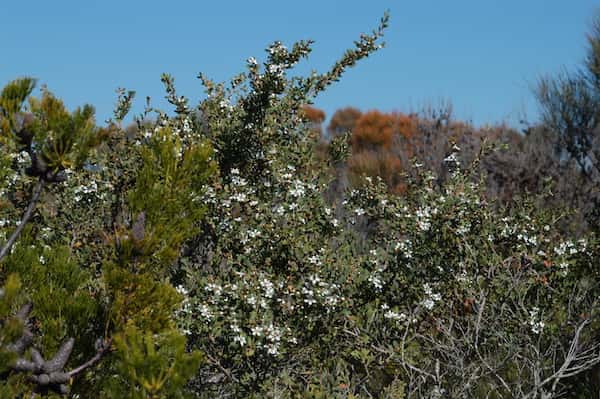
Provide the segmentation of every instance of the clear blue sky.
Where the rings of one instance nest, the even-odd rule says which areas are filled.
[[[444,99],[453,101],[456,117],[479,124],[506,121],[514,125],[523,116],[533,122],[537,117],[537,108],[530,89],[540,75],[575,67],[584,56],[585,33],[600,2],[588,0],[385,0],[357,1],[305,0],[301,2],[274,1],[130,0],[76,1],[0,0],[0,86],[17,76],[35,76],[72,107],[88,102],[96,106],[99,122],[110,116],[116,97],[114,91],[118,86],[136,90],[138,94],[135,110],[142,110],[144,96],[151,96],[155,105],[164,105],[160,74],[167,71],[174,76],[180,92],[190,97],[195,105],[204,95],[196,74],[200,71],[220,82],[241,71],[248,56],[264,59],[264,48],[275,39],[288,44],[300,39],[316,39],[312,56],[302,69],[326,70],[361,33],[373,30],[385,9],[391,10],[391,24],[386,36],[386,48],[349,71],[339,83],[317,98],[315,104],[330,115],[338,108],[350,105],[363,109],[411,112]]]

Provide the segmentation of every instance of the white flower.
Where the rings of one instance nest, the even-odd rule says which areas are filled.
[[[426,284],[423,284],[423,288],[426,295],[430,295],[432,292],[432,290],[429,284],[428,283],[424,283]]]
[[[260,337],[263,333],[263,328],[260,326],[256,326],[251,329],[251,333],[253,336]]]
[[[16,156],[17,163],[20,165],[25,165],[30,163],[31,162],[31,158],[29,153],[28,152],[23,150]]]
[[[462,224],[456,229],[456,233],[459,235],[465,235],[470,231],[471,227],[470,223],[465,223],[467,224]]]
[[[264,291],[264,296],[268,298],[272,298],[274,294],[275,290],[274,289],[274,284],[269,280],[265,278],[263,278],[260,283],[260,284]]]
[[[199,311],[201,316],[202,317],[208,321],[211,321],[213,318],[214,317],[209,307],[205,304],[201,304],[199,307]]]
[[[236,335],[233,340],[238,343],[242,347],[246,345],[247,340],[245,336],[243,335]]]
[[[183,296],[187,296],[189,292],[188,291],[186,288],[181,285],[178,285],[176,288],[176,290],[179,294]]]
[[[295,180],[294,183],[294,187],[290,190],[290,194],[295,197],[300,197],[304,195],[305,193],[305,191],[304,186],[302,182],[298,180]]]
[[[399,313],[389,310],[384,313],[384,318],[393,320],[398,321],[403,321],[407,319],[407,316],[403,313]]]
[[[422,303],[424,307],[430,310],[434,307],[434,301],[431,299],[425,299]]]
[[[225,99],[223,99],[219,101],[219,107],[224,110],[227,109],[231,110],[233,108],[231,104]]]
[[[307,260],[308,260],[309,263],[316,265],[321,265],[321,261],[319,255],[311,255],[313,256],[309,256]]]
[[[268,345],[267,348],[267,353],[274,356],[278,354],[278,345]]]
[[[246,194],[242,193],[236,193],[230,198],[233,200],[237,202],[245,202],[247,201],[247,197]]]
[[[418,228],[422,231],[427,231],[431,227],[431,223],[430,219],[432,214],[435,215],[438,211],[435,207],[433,210],[428,206],[416,210],[417,224]]]
[[[255,229],[251,229],[247,231],[247,234],[249,238],[253,238],[252,239],[257,237],[260,236],[261,232],[259,230]]]
[[[545,326],[545,323],[540,319],[539,312],[539,308],[535,307],[533,307],[529,312],[530,316],[529,323],[531,330],[534,334],[540,334]]]
[[[283,72],[283,66],[279,64],[272,64],[268,66],[268,71],[273,74],[281,75]]]
[[[253,306],[256,305],[257,301],[257,300],[255,296],[252,295],[248,297],[247,296],[246,301],[248,304]]]
[[[404,257],[411,260],[412,256],[411,241],[407,239],[406,240],[400,241],[395,245],[394,250],[398,252],[401,252]]]
[[[313,298],[305,298],[304,301],[306,304],[310,306],[316,303],[317,301]]]
[[[448,163],[452,163],[457,164],[458,162],[457,154],[453,152],[443,160],[444,162]]]
[[[374,287],[377,291],[381,290],[383,287],[383,283],[379,276],[375,275],[370,275],[372,276],[369,276],[368,280]]]
[[[285,212],[285,208],[281,205],[277,205],[273,210],[276,214],[280,216],[284,214]]]
[[[321,281],[320,277],[316,274],[312,274],[314,275],[309,276],[309,281],[312,283],[310,284],[316,285],[320,283]],[[320,263],[320,259],[319,261],[317,257],[318,263],[319,265]]]
[[[247,185],[247,181],[238,175],[237,174],[233,174],[232,179],[232,183],[237,186],[245,186]]]
[[[435,303],[441,300],[441,295],[438,293],[434,293],[432,288],[429,283],[425,283],[424,285],[423,283],[423,289],[426,297],[421,303],[424,307],[430,310],[434,307]]]

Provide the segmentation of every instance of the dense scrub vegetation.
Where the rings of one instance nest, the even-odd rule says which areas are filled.
[[[586,119],[574,129],[555,108],[565,103],[576,113],[581,105],[562,78],[542,80],[539,95],[547,110],[546,121],[521,134],[504,127],[478,129],[452,120],[448,109],[421,115],[388,114],[349,108],[338,111],[323,134],[324,113],[307,104],[352,65],[381,48],[387,15],[376,31],[362,36],[327,73],[288,78],[289,71],[310,53],[311,41],[295,43],[290,50],[277,41],[268,47],[264,63],[249,57],[245,71],[224,85],[200,75],[208,96],[193,108],[177,91],[172,76],[161,77],[174,112],[168,113],[148,106],[134,128],[121,126],[135,94],[121,89],[113,118],[104,128],[95,125],[93,108],[87,105],[70,112],[47,88],[34,97],[35,80],[22,78],[9,83],[0,93],[0,233],[3,242],[0,257],[0,397],[267,398],[392,398],[451,397],[512,398],[595,397],[599,393],[600,325],[599,316],[598,163],[596,126]],[[599,33],[590,37],[589,74],[571,76],[583,97],[600,98],[594,59],[600,52]],[[597,117],[600,104],[585,100],[586,111]]]

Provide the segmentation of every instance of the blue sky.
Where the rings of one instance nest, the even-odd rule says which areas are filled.
[[[96,107],[99,122],[109,117],[116,98],[115,89],[122,86],[138,92],[135,111],[142,109],[145,96],[151,96],[155,105],[164,106],[164,93],[160,78],[162,72],[169,72],[175,77],[178,90],[196,102],[204,96],[197,74],[201,71],[219,82],[241,72],[248,56],[264,59],[264,48],[275,39],[289,45],[298,39],[316,40],[311,58],[301,66],[302,71],[326,70],[361,33],[371,31],[387,8],[391,13],[391,23],[386,35],[386,48],[360,63],[343,77],[341,81],[317,98],[315,104],[330,115],[337,109],[349,105],[364,109],[411,112],[447,99],[453,103],[456,118],[473,121],[476,125],[505,121],[517,127],[519,119],[537,120],[537,108],[530,89],[539,76],[577,67],[585,53],[585,34],[600,2],[588,0],[430,0],[313,1],[291,2],[281,1],[122,0],[86,1],[36,0],[24,2],[2,0],[0,6],[0,86],[23,74],[36,77],[72,107],[88,102]]]

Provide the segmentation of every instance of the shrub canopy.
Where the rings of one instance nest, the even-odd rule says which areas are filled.
[[[0,256],[0,397],[40,396],[167,398],[192,397],[318,398],[507,397],[548,398],[574,392],[591,396],[594,386],[582,384],[600,361],[598,238],[593,230],[576,239],[559,230],[560,212],[536,207],[534,198],[523,198],[506,207],[488,196],[475,167],[491,148],[484,146],[468,167],[460,167],[460,148],[454,146],[443,161],[448,176],[443,182],[417,164],[399,195],[391,193],[384,179],[357,174],[355,186],[331,200],[331,187],[339,183],[339,168],[357,142],[340,130],[349,118],[364,119],[364,137],[372,137],[373,114],[349,112],[335,123],[333,139],[320,154],[315,120],[324,121],[319,113],[306,107],[315,95],[340,78],[345,69],[379,49],[388,15],[371,35],[364,34],[327,73],[288,77],[289,70],[310,52],[310,41],[296,43],[289,49],[277,41],[269,47],[263,64],[250,57],[245,71],[224,85],[200,75],[208,96],[193,108],[177,91],[172,76],[162,75],[172,114],[148,106],[131,130],[121,126],[135,93],[121,90],[114,116],[105,128],[95,126],[91,105],[70,112],[46,89],[39,99],[32,96],[35,81],[25,78],[9,83],[0,95],[0,234],[3,244]],[[397,115],[389,120],[408,137],[416,134],[413,118]]]

